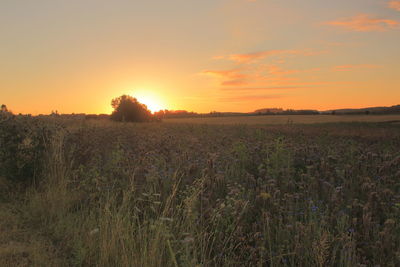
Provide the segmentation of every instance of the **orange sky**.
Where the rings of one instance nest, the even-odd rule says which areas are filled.
[[[190,0],[157,0],[139,1],[117,0],[113,1],[101,0],[37,1],[3,0],[0,5],[0,101],[16,113],[50,113],[53,109],[63,113],[111,113],[111,98],[124,94],[135,96],[152,109],[183,109],[199,112],[222,111],[236,111],[247,112],[268,107],[323,110],[348,107],[385,106],[400,104],[400,1],[372,0],[343,0],[331,1],[309,0]]]

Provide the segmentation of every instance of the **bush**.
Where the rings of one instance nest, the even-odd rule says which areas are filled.
[[[148,110],[146,105],[140,103],[137,99],[127,95],[123,95],[119,97],[114,99],[113,99],[111,104],[114,109],[113,113],[111,115],[111,119],[116,121],[139,122],[146,122],[151,121],[153,117],[150,111]]]
[[[12,181],[21,182],[32,182],[34,178],[41,174],[42,166],[46,144],[50,137],[51,133],[51,128],[41,121],[28,115],[14,115],[8,112],[0,112],[0,176]]]

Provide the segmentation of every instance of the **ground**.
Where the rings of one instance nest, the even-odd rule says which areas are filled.
[[[170,123],[185,123],[208,124],[227,124],[266,125],[302,124],[346,122],[387,122],[400,123],[400,115],[263,115],[261,116],[252,116],[220,117],[194,118],[187,118],[165,119],[165,122]]]
[[[182,120],[178,123],[119,123],[102,120],[78,121],[74,119],[14,117],[4,122],[0,130],[0,169],[3,176],[0,181],[0,266],[254,266],[376,266],[397,266],[400,262],[400,225],[398,221],[400,214],[400,125],[393,122],[395,117],[380,116],[381,122],[369,122],[266,125],[242,124],[240,120],[260,120],[264,117],[215,118]],[[197,123],[197,121],[229,120],[231,124]],[[299,116],[298,120],[320,118]],[[279,119],[287,119],[287,116],[270,116]]]

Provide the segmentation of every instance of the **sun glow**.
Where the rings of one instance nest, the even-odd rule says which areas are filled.
[[[151,92],[145,91],[136,91],[131,93],[131,95],[136,98],[139,102],[146,105],[149,110],[153,113],[158,111],[161,110],[166,109],[165,105],[161,100],[159,96]]]

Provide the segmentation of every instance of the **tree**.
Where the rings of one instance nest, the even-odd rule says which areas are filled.
[[[111,119],[116,121],[139,122],[146,122],[151,121],[153,117],[151,113],[147,108],[147,106],[141,103],[135,98],[128,95],[122,95],[122,96],[115,98],[111,101],[111,106],[115,109],[111,115]]]
[[[2,104],[1,107],[1,112],[6,113],[8,112],[7,106],[4,104]]]

